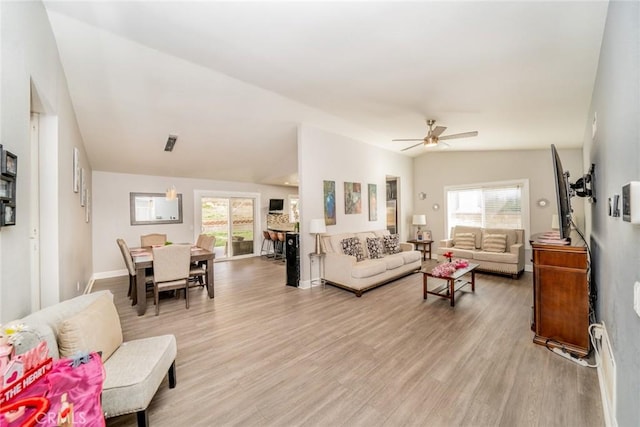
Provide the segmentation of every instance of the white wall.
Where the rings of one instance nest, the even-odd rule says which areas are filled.
[[[232,192],[261,193],[260,219],[260,229],[265,229],[269,198],[281,198],[286,200],[289,195],[297,193],[297,188],[236,182],[126,174],[97,171],[93,171],[93,250],[94,256],[93,271],[96,276],[101,277],[117,274],[126,274],[124,262],[116,243],[116,238],[123,238],[131,248],[140,245],[140,235],[157,232],[167,234],[168,240],[175,242],[193,242],[199,231],[198,225],[194,225],[194,191],[202,190]],[[173,184],[178,194],[182,194],[183,208],[183,224],[138,225],[130,226],[129,192],[142,192],[163,193]],[[262,236],[258,234],[256,241],[258,250],[262,240]]]
[[[386,208],[385,199],[386,187],[385,176],[398,176],[400,183],[399,194],[401,203],[399,210],[401,216],[399,220],[399,234],[406,239],[412,213],[413,194],[412,175],[412,158],[388,151],[348,138],[305,125],[300,125],[298,135],[298,140],[301,216],[300,230],[301,250],[301,286],[308,286],[310,273],[308,253],[314,250],[314,237],[308,232],[310,219],[324,218],[323,189],[323,180],[335,181],[336,189],[336,225],[327,226],[327,233],[353,232],[386,228]],[[362,184],[362,213],[346,215],[344,209],[344,182],[358,182]],[[372,222],[368,220],[368,201],[367,184],[377,184],[378,220]]]
[[[0,322],[26,315],[31,309],[30,272],[30,215],[32,204],[29,197],[31,185],[30,178],[32,169],[39,166],[31,163],[30,133],[31,87],[37,88],[38,105],[47,116],[46,122],[49,129],[57,129],[44,151],[50,155],[41,159],[53,175],[44,188],[49,199],[40,207],[49,217],[59,219],[43,231],[45,235],[58,235],[62,237],[52,242],[43,242],[44,256],[48,260],[54,259],[57,268],[51,271],[43,271],[43,305],[49,305],[78,294],[76,283],[86,284],[91,274],[91,226],[84,221],[84,211],[79,202],[79,194],[73,193],[71,186],[72,162],[72,148],[79,147],[81,162],[90,176],[91,169],[86,157],[57,49],[45,9],[40,2],[0,2],[0,24],[2,67],[0,92],[1,97],[0,135],[4,148],[18,155],[16,226],[3,228],[0,232],[0,297]]]
[[[640,225],[633,225],[617,217],[608,216],[607,199],[615,194],[621,195],[621,187],[630,181],[640,181],[640,2],[611,1],[609,5],[596,79],[589,116],[586,120],[585,139],[585,167],[594,162],[596,166],[596,186],[598,201],[589,211],[592,217],[591,230],[591,245],[593,278],[598,297],[596,306],[597,320],[605,322],[617,365],[617,426],[638,426],[640,418],[640,407],[637,402],[640,394],[640,318],[633,309],[633,286],[635,281],[640,281]],[[597,112],[597,135],[592,140],[591,123]]]
[[[449,231],[445,229],[446,202],[444,191],[444,186],[489,182],[505,181],[525,178],[529,180],[530,230],[531,235],[551,230],[552,214],[557,213],[557,207],[555,191],[555,179],[550,148],[546,150],[465,152],[428,152],[414,160],[414,204],[416,212],[427,214],[427,229],[431,229],[434,242],[433,249],[437,248],[439,241],[448,237]],[[572,149],[568,150],[558,150],[564,170],[570,172],[570,181],[573,182],[583,175],[582,150]],[[577,225],[584,232],[584,201],[574,196],[572,203]],[[544,209],[535,203],[542,197],[550,202]],[[416,195],[424,191],[428,196],[421,201]],[[441,205],[438,211],[432,210],[435,203]],[[527,264],[530,264],[530,253],[525,256]],[[530,249],[527,241],[526,248]]]

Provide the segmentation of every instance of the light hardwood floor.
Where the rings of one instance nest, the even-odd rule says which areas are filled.
[[[146,315],[138,318],[126,295],[128,277],[97,281],[93,290],[112,289],[121,319],[125,340],[159,334],[174,333],[178,341],[177,388],[169,390],[166,378],[150,405],[151,426],[353,426],[604,426],[596,370],[574,364],[531,342],[530,317],[532,298],[532,277],[527,272],[518,280],[493,275],[477,274],[476,292],[457,294],[455,309],[449,306],[449,301],[432,296],[422,300],[422,276],[417,273],[366,293],[361,297],[331,286],[300,289],[285,286],[285,265],[260,258],[215,264],[216,298],[211,300],[201,288],[190,290],[190,308],[186,310],[182,299],[161,299],[159,317],[154,316],[152,297]],[[136,426],[135,415],[107,419],[107,426]]]

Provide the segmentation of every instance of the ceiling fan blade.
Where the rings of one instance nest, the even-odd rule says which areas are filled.
[[[405,151],[416,147],[424,144],[423,143],[422,141],[421,143],[417,144],[414,145],[403,149],[400,151]]]
[[[424,139],[393,139],[392,141],[406,142],[415,141],[424,141]]]
[[[448,128],[446,127],[440,126],[436,126],[433,130],[431,134],[433,136],[439,136]]]
[[[454,139],[460,138],[473,137],[478,135],[478,131],[470,131],[472,132],[467,132],[449,135],[439,137],[439,140],[443,140]]]

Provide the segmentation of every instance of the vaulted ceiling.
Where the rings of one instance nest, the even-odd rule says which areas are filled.
[[[138,1],[78,2],[46,1],[47,8],[87,153],[94,170],[276,184],[297,183],[297,124],[306,123],[397,152],[413,144],[391,139],[425,137],[427,130],[426,119],[436,119],[448,134],[477,130],[478,137],[450,140],[448,150],[490,150],[547,148],[552,142],[559,147],[578,147],[582,145],[608,3],[603,1],[507,2],[276,2]],[[174,152],[162,151],[169,134],[179,135]],[[408,156],[429,155],[429,149],[421,146],[402,152]]]

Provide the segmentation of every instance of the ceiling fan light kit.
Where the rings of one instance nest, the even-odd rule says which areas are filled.
[[[429,128],[428,135],[421,139],[395,139],[392,141],[400,141],[404,142],[413,141],[422,141],[419,143],[403,149],[400,151],[405,151],[420,145],[427,147],[433,147],[438,145],[439,141],[444,140],[456,139],[460,138],[473,137],[478,135],[478,131],[474,131],[455,134],[440,136],[447,128],[442,126],[432,127],[435,123],[435,119],[429,119],[426,121]]]

